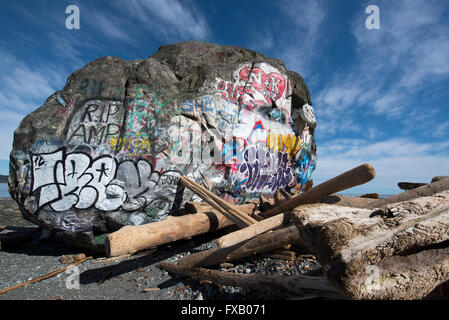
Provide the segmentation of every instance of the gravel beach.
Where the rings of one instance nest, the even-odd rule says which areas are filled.
[[[227,230],[220,230],[215,232],[160,246],[153,250],[134,255],[126,259],[118,261],[106,261],[104,256],[96,254],[93,259],[85,262],[78,266],[79,270],[68,270],[48,279],[10,291],[0,296],[0,300],[45,300],[49,299],[66,300],[284,300],[292,298],[281,292],[262,292],[243,288],[218,285],[172,274],[158,268],[157,264],[161,262],[174,262],[187,254],[216,247],[215,239],[225,234]],[[65,266],[60,260],[62,256],[68,256],[83,253],[87,256],[95,254],[84,248],[77,247],[45,232],[39,231],[34,234],[30,242],[19,247],[0,251],[0,290],[8,287],[41,276]],[[297,257],[295,261],[286,261],[281,259],[254,257],[240,261],[236,261],[231,265],[220,269],[244,274],[253,273],[271,275],[321,274],[318,262],[314,258]],[[0,198],[0,225],[9,226],[0,233],[14,232],[15,227],[37,227],[23,218],[13,199]],[[77,275],[79,275],[79,288],[75,288]]]

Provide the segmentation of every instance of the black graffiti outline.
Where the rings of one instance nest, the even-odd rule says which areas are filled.
[[[131,163],[136,171],[138,179],[138,186],[142,187],[142,178],[144,177],[139,170],[138,163],[143,162],[147,163],[151,172],[148,177],[150,179],[153,175],[157,178],[153,181],[156,186],[160,184],[162,177],[167,177],[166,182],[168,182],[168,176],[170,176],[170,182],[160,189],[170,191],[170,186],[176,186],[179,180],[176,176],[182,176],[181,172],[174,170],[168,170],[161,172],[155,170],[151,162],[146,159],[131,160],[129,159],[119,162],[116,158],[110,155],[104,155],[93,158],[89,154],[82,152],[67,152],[67,147],[62,147],[53,152],[35,154],[31,153],[31,159],[33,156],[50,155],[62,152],[60,160],[55,161],[53,172],[53,182],[39,186],[32,194],[40,200],[41,191],[43,187],[55,185],[58,193],[57,198],[38,206],[36,212],[47,206],[51,207],[54,212],[61,212],[54,209],[52,205],[56,202],[62,200],[66,196],[76,196],[76,202],[70,208],[76,207],[80,199],[79,195],[75,192],[81,193],[84,188],[91,188],[96,191],[96,195],[90,206],[82,209],[84,210],[94,208],[99,199],[99,190],[91,183],[95,178],[93,174],[86,171],[93,169],[92,165],[103,158],[111,159],[115,164],[116,168],[108,184],[103,186],[106,188],[116,179],[120,166],[124,163]],[[82,187],[76,186],[68,192],[63,193],[60,186],[67,186],[66,174],[66,161],[68,156],[79,154],[88,158],[89,163],[86,169],[75,179],[78,181],[82,178],[89,177],[87,181]],[[126,196],[123,202],[119,207],[128,212],[138,211],[144,208],[148,208],[157,199],[148,199],[143,195],[148,192],[151,187],[147,187],[140,192],[134,195],[130,194],[131,190],[124,189]],[[144,204],[136,210],[126,210],[122,206],[131,199],[129,198],[140,198],[144,200]],[[58,167],[62,165],[63,181],[58,181]],[[31,174],[31,186],[34,186],[35,175]],[[98,209],[100,212],[105,210]],[[33,164],[31,168],[33,172]],[[173,195],[176,196],[176,191]]]
[[[74,105],[72,112],[68,115],[68,119],[65,126],[63,131],[63,135],[67,142],[67,136],[71,127],[73,120],[83,107],[91,101],[100,101],[103,103],[111,102],[115,102],[119,107],[119,111],[124,108],[124,106],[127,102],[122,100],[118,98],[107,98],[99,96],[93,96],[81,100]],[[120,126],[119,127],[123,126],[125,119],[123,114],[122,118],[119,123],[116,124]],[[129,97],[124,99],[125,100],[133,100]]]
[[[144,162],[149,165],[150,172],[147,177],[149,179],[146,181],[151,181],[155,183],[155,187],[159,185],[161,181],[161,178],[168,174],[167,176],[174,176],[170,173],[175,173],[175,175],[182,175],[182,173],[178,171],[174,170],[166,170],[161,173],[161,172],[155,170],[152,163],[146,159],[138,159],[137,161],[129,159],[119,162],[118,164],[114,179],[117,178],[118,173],[120,168],[124,163],[128,163],[133,166],[137,175],[137,184],[138,188],[143,187],[143,177],[138,166],[139,162]],[[140,199],[144,200],[144,204],[138,209],[133,210],[129,210],[122,208],[124,211],[131,212],[140,210],[143,208],[148,208],[151,203],[159,198],[148,200],[144,195],[149,191],[150,187],[148,186],[141,191],[133,195],[129,193],[132,190],[125,190],[126,194],[126,199],[124,202],[124,204],[132,198],[135,199]],[[165,186],[160,189],[168,191],[169,186]],[[151,179],[155,173],[156,180]],[[169,184],[175,186],[176,186],[178,182]],[[172,178],[171,177],[172,181],[177,178]],[[176,191],[174,195],[176,197]],[[179,181],[179,177],[177,180]]]
[[[34,189],[34,185],[35,181],[34,174],[35,168],[34,168],[33,154],[34,153],[30,152],[31,166],[31,194],[36,196],[36,198],[40,200],[41,195],[41,191],[43,187],[54,185],[56,183],[50,183],[39,186],[35,191]],[[38,205],[36,211],[37,212],[39,211],[44,207],[63,198],[61,196],[61,191],[59,187],[57,188],[58,194],[58,195],[56,199],[50,201],[45,203],[44,205],[40,205],[40,201],[38,201]],[[64,159],[65,157],[66,149],[67,148],[63,147],[56,150],[57,151],[35,154],[34,155],[35,156],[50,155],[55,154],[59,152],[62,152],[62,157],[60,158]],[[56,180],[56,173],[57,163],[60,161],[56,161],[53,170],[53,176],[55,182]]]

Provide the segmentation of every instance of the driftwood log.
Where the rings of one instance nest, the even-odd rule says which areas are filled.
[[[368,194],[364,194],[360,196],[360,198],[373,199],[377,199],[379,198],[379,194],[377,193],[366,193]]]
[[[180,177],[180,182],[185,186],[191,190],[198,196],[205,201],[230,220],[232,221],[238,226],[242,228],[257,222],[257,221],[246,214],[242,212],[236,207],[228,203],[213,193],[197,183],[191,180],[185,176]]]
[[[223,236],[217,240],[218,246],[222,248],[229,247],[242,242],[263,233],[276,228],[287,225],[291,219],[291,213],[285,213],[283,214],[279,214],[269,218],[260,221],[247,227],[233,232]]]
[[[259,235],[255,237],[232,246],[223,248],[215,248],[187,255],[178,261],[178,265],[187,268],[217,265],[221,263],[239,259],[254,255],[271,251],[293,243],[301,247],[301,243],[296,243],[301,239],[298,228],[294,225],[290,225],[281,229]]]
[[[0,290],[0,295],[4,294],[8,292],[28,285],[42,281],[55,276],[59,274],[72,267],[76,266],[85,262],[94,258],[91,255],[90,257],[86,257],[72,264],[71,264],[59,269],[46,274],[40,277],[29,280]]]
[[[299,229],[302,241],[317,258],[330,282],[344,295],[353,299],[422,299],[439,285],[449,280],[449,190],[427,197],[422,197],[388,206],[375,210],[318,204],[299,207],[295,210],[293,219]]]
[[[163,244],[189,238],[197,235],[217,230],[231,225],[234,223],[216,210],[210,207],[198,208],[205,211],[176,217],[174,216],[169,216],[165,219],[161,221],[137,226],[125,226],[115,232],[108,235],[105,240],[105,247],[106,255],[110,257],[115,257],[133,253]],[[247,204],[242,210],[249,212]]]
[[[433,183],[443,179],[449,178],[449,176],[436,176],[432,178],[431,183]]]
[[[190,201],[192,202],[186,202],[184,206],[185,208],[186,213],[191,214],[195,213],[208,212],[213,212],[217,213],[218,211],[209,204],[207,202],[199,201],[193,202],[195,201]],[[237,205],[236,208],[242,212],[250,216],[252,216],[257,206],[257,203],[251,202],[246,204],[241,205]]]
[[[403,190],[410,190],[415,189],[423,186],[428,184],[426,183],[421,183],[403,182],[399,182],[398,185],[399,188]]]
[[[174,273],[195,278],[199,280],[207,280],[218,284],[239,287],[247,288],[264,291],[271,291],[275,290],[295,295],[305,295],[312,294],[316,297],[335,299],[344,299],[344,296],[340,295],[328,282],[324,277],[317,277],[300,275],[286,276],[273,275],[273,276],[250,274],[237,274],[230,272],[205,269],[206,268],[186,268],[178,265],[167,263],[160,263],[158,266],[162,269]]]
[[[332,204],[342,206],[358,208],[365,208],[369,205],[378,201],[378,199],[366,198],[355,197],[351,197],[339,195],[329,195],[321,198],[321,203]]]
[[[341,174],[311,189],[284,202],[280,205],[273,208],[263,213],[264,216],[269,217],[280,213],[289,211],[300,205],[315,203],[319,202],[323,196],[331,194],[357,186],[365,183],[371,180],[375,177],[375,169],[369,164],[364,164]]]
[[[366,208],[378,208],[394,203],[411,200],[420,197],[424,197],[431,196],[435,194],[449,189],[449,178],[443,178],[435,182],[420,187],[383,199],[379,199],[378,201],[370,203]]]

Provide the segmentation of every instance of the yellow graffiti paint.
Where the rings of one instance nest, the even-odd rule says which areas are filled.
[[[115,148],[120,147],[120,151],[126,151],[132,154],[134,153],[141,152],[149,152],[151,144],[150,145],[150,140],[138,137],[130,137],[118,138],[112,137],[114,138],[111,138],[109,143],[111,148]]]
[[[276,152],[280,151],[288,153],[292,157],[296,155],[301,149],[302,145],[302,141],[298,136],[292,135],[284,135],[280,134],[270,133],[267,138],[266,142],[267,146],[272,152]]]

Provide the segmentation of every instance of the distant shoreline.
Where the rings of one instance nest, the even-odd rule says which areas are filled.
[[[4,175],[0,175],[0,183],[8,183],[8,176]]]

